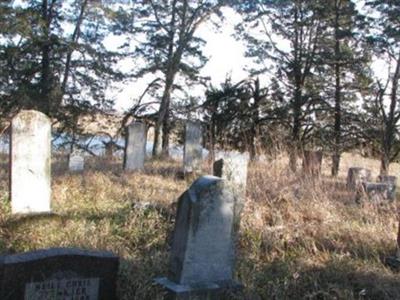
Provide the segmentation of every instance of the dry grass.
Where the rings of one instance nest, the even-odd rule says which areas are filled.
[[[227,296],[231,299],[400,299],[399,275],[382,265],[382,258],[395,253],[395,240],[397,228],[396,204],[374,205],[358,205],[354,202],[353,195],[344,189],[344,179],[348,166],[368,166],[376,176],[380,163],[353,155],[344,155],[339,180],[334,180],[326,176],[317,181],[308,180],[300,174],[290,174],[286,168],[287,160],[284,155],[267,162],[254,164],[250,168],[246,205],[242,217],[238,246],[237,277],[247,286],[242,294]],[[179,179],[180,163],[172,162],[149,161],[145,172],[126,174],[119,167],[120,163],[92,162],[84,174],[71,174],[65,172],[66,162],[56,164],[53,169],[53,216],[11,217],[8,198],[6,163],[1,167],[0,194],[0,252],[11,253],[49,247],[69,246],[112,251],[122,257],[118,284],[120,299],[162,299],[162,291],[151,283],[153,278],[166,273],[170,234],[173,226],[176,199],[190,185],[189,181]],[[328,174],[329,166],[324,162],[324,174]],[[392,169],[396,175],[400,168],[395,164]]]

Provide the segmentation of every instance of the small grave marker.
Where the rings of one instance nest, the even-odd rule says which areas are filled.
[[[202,130],[201,123],[196,121],[188,121],[186,124],[185,136],[184,153],[184,173],[190,173],[198,171],[201,167],[202,159]]]
[[[144,169],[144,164],[146,153],[147,131],[146,124],[139,122],[132,122],[127,128],[127,134],[125,147],[124,162],[124,169],[128,171],[139,170]]]

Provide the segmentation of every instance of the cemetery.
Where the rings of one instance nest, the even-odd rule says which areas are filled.
[[[109,159],[105,148],[103,156],[91,157],[80,151],[61,156],[51,143],[51,127],[43,114],[31,110],[19,112],[10,123],[10,154],[2,153],[1,187],[3,196],[0,208],[1,224],[1,299],[262,299],[275,296],[279,299],[303,297],[314,293],[316,298],[328,295],[342,299],[355,297],[355,293],[368,293],[370,298],[398,297],[397,258],[396,176],[378,176],[377,161],[347,153],[337,180],[328,176],[326,162],[321,155],[306,154],[298,173],[285,173],[288,156],[268,157],[252,162],[248,154],[232,151],[216,152],[214,164],[202,156],[201,136],[202,126],[192,127],[195,122],[189,121],[184,135],[185,143],[181,158],[169,159],[152,158],[146,155],[147,128],[140,122],[128,126],[124,155]],[[400,171],[400,165],[395,164],[394,169]],[[25,140],[30,147],[24,147]]]
[[[17,0],[0,2],[0,300],[292,300],[400,300],[400,95],[400,1],[367,0],[289,0],[285,1],[223,0],[118,0],[108,1],[72,0]]]

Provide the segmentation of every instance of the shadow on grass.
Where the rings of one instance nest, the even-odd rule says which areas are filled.
[[[400,289],[398,276],[392,274],[372,266],[368,269],[368,265],[359,266],[354,261],[339,259],[328,261],[324,266],[316,267],[303,266],[294,262],[275,261],[269,265],[265,265],[260,271],[253,275],[251,279],[246,281],[249,285],[248,289],[244,294],[253,294],[253,299],[257,299],[254,295],[257,295],[259,299],[400,299]],[[247,300],[252,298],[243,297]]]

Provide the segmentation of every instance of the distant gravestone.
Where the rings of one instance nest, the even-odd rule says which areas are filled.
[[[347,186],[349,189],[356,190],[360,187],[362,182],[367,182],[371,181],[371,171],[367,169],[355,167],[351,167],[353,168],[349,168],[347,178]]]
[[[395,200],[396,196],[397,178],[396,176],[384,175],[379,175],[378,178],[378,182],[385,183],[387,183],[389,186],[390,191],[389,194],[389,200]]]
[[[144,164],[146,153],[147,129],[146,124],[139,122],[132,122],[127,128],[127,132],[125,148],[124,161],[124,169],[128,171],[139,170],[144,169]]]
[[[357,192],[357,201],[364,199],[371,200],[369,201],[379,202],[383,200],[387,200],[392,201],[395,199],[395,192],[394,187],[391,183],[386,183],[362,182],[360,187]]]
[[[12,213],[37,213],[50,211],[51,187],[51,124],[50,120],[47,116],[40,112],[32,110],[20,111],[11,121],[10,166],[11,178],[10,182]]]
[[[172,299],[209,299],[217,295],[225,289],[240,286],[233,279],[235,256],[235,235],[234,224],[239,216],[235,215],[237,200],[234,194],[223,179],[212,176],[203,176],[194,182],[190,188],[179,199],[173,239],[170,257],[168,277],[155,279],[168,290]]]
[[[226,180],[227,184],[230,184],[232,190],[237,194],[238,198],[238,207],[240,212],[244,205],[246,194],[247,178],[249,157],[249,153],[229,152],[222,152],[218,154],[217,159],[213,165],[213,175]]]
[[[84,157],[83,155],[79,153],[73,152],[69,157],[69,170],[72,172],[80,172],[84,170],[84,166],[85,162]]]
[[[118,258],[109,252],[87,251],[78,249],[64,248],[53,248],[51,249],[41,250],[14,255],[0,256],[0,299],[5,300],[73,300],[116,300],[116,282],[119,262]]]
[[[319,176],[321,173],[322,160],[323,156],[323,152],[321,151],[304,151],[303,156],[303,162],[302,166],[303,168],[303,172],[308,175],[315,176]]]
[[[188,121],[186,124],[185,136],[184,151],[184,173],[190,173],[198,171],[201,167],[202,159],[202,127],[200,122],[192,121]]]

